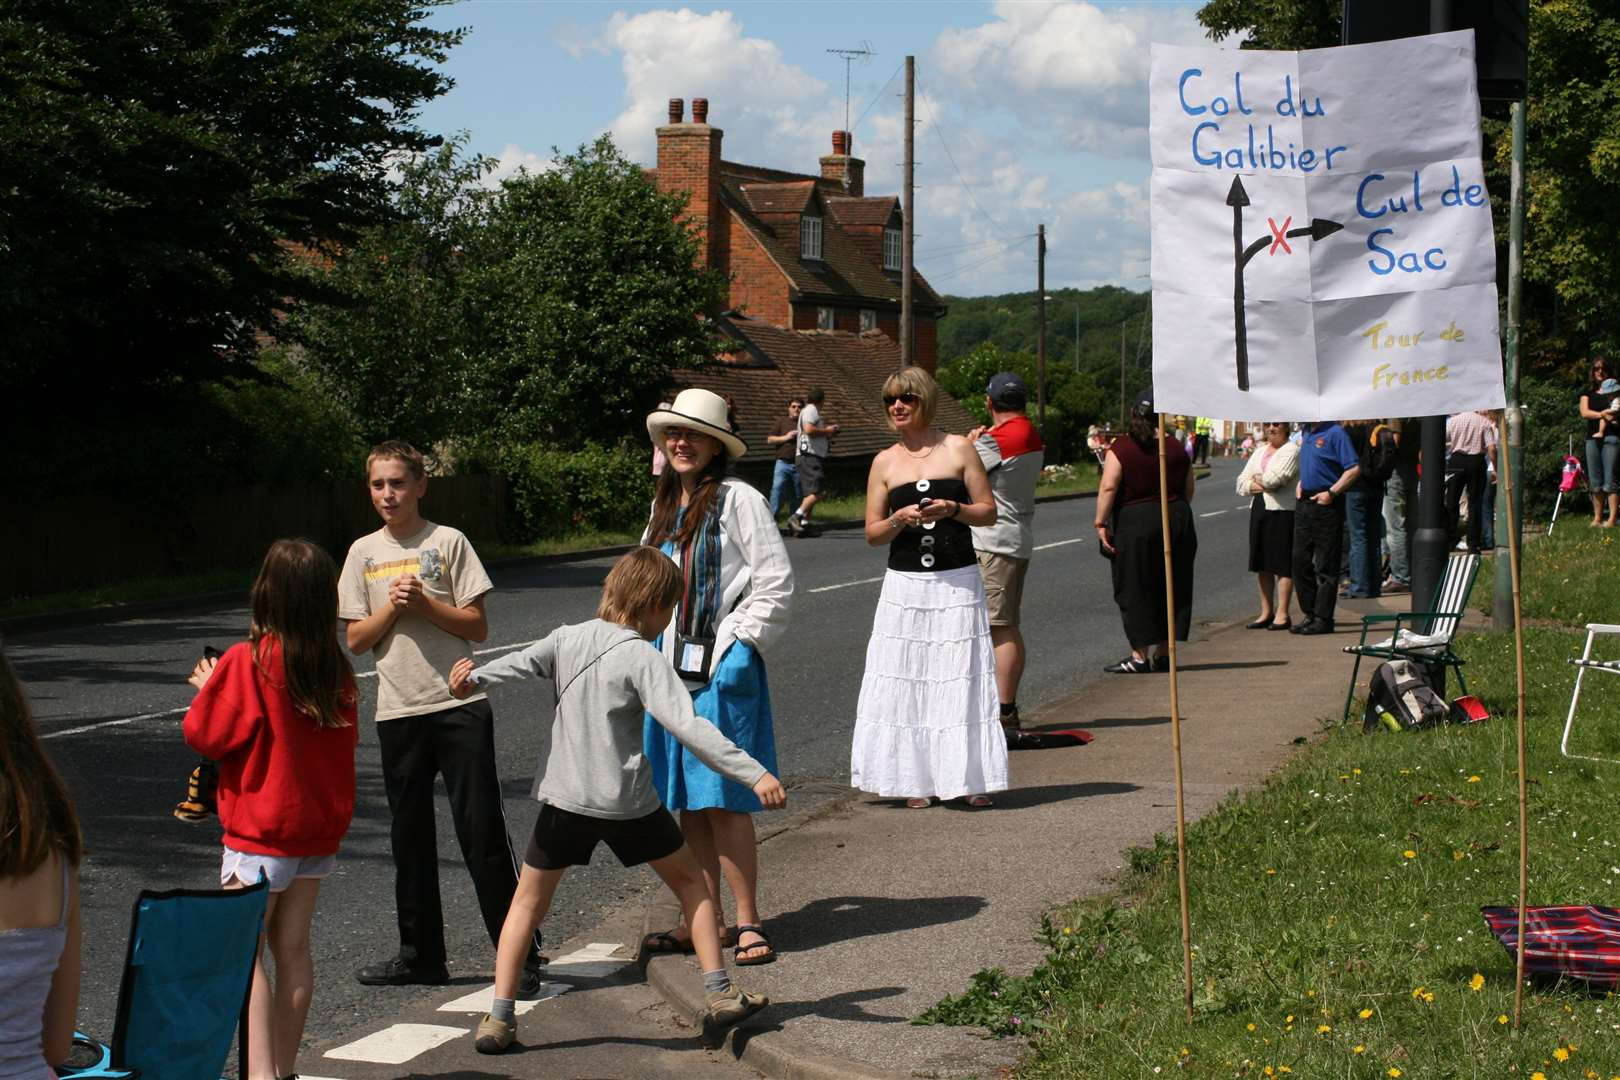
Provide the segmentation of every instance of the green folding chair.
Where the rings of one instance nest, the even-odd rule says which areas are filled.
[[[1381,660],[1407,659],[1424,666],[1455,669],[1460,687],[1465,695],[1468,691],[1462,669],[1465,661],[1453,651],[1452,642],[1459,627],[1480,566],[1480,555],[1473,553],[1452,555],[1448,558],[1445,571],[1428,611],[1372,614],[1363,616],[1359,643],[1342,650],[1357,657],[1347,693],[1341,723],[1348,723],[1363,656]],[[1385,627],[1391,633],[1388,638],[1369,643],[1369,632]]]

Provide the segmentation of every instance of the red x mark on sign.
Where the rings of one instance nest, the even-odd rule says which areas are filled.
[[[1286,239],[1286,232],[1291,224],[1292,217],[1286,218],[1283,224],[1279,227],[1271,217],[1267,219],[1273,238],[1268,255],[1274,255],[1279,245],[1285,253],[1292,254],[1291,248]]]

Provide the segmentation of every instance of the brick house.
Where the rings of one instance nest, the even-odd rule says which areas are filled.
[[[863,160],[853,156],[850,132],[832,133],[832,153],[821,157],[816,175],[735,163],[722,158],[723,131],[708,122],[708,101],[696,98],[687,123],[682,99],[670,99],[668,123],[657,128],[657,163],[649,172],[660,191],[688,193],[684,218],[696,232],[702,262],[730,279],[728,309],[717,317],[717,329],[731,344],[712,367],[675,374],[678,383],[707,387],[733,397],[749,451],[745,462],[767,462],[775,453],[763,438],[786,408],[788,397],[819,385],[828,393],[823,413],[844,428],[830,449],[832,458],[866,459],[892,441],[879,398],[884,377],[899,367],[902,208],[897,196],[866,196]],[[937,323],[948,309],[922,276],[913,271],[914,361],[932,372],[937,364]],[[957,401],[943,396],[935,423],[944,430],[965,432],[974,421]]]

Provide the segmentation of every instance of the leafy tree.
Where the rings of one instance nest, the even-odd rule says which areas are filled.
[[[713,355],[715,344],[700,315],[723,305],[724,283],[719,274],[695,268],[696,244],[676,216],[684,201],[659,192],[605,137],[535,174],[522,173],[491,192],[480,185],[489,162],[463,159],[455,142],[405,166],[397,220],[368,231],[356,246],[318,273],[337,299],[293,311],[288,330],[305,347],[305,361],[348,406],[370,438],[399,433],[427,445],[451,438],[465,445],[613,443],[632,434],[672,368],[700,366]]]
[[[1089,373],[1051,362],[1049,355],[1047,370],[1047,401],[1045,438],[1049,462],[1073,461],[1082,456],[1086,427],[1111,413],[1110,399]],[[988,341],[938,369],[938,379],[943,389],[959,400],[981,422],[988,422],[984,390],[991,376],[1001,371],[1013,371],[1020,375],[1032,390],[1027,412],[1033,420],[1038,416],[1035,399],[1037,359],[1033,353],[1007,351]]]
[[[288,245],[342,245],[389,213],[387,166],[399,153],[422,151],[435,141],[414,123],[421,104],[447,91],[452,82],[434,69],[462,32],[428,30],[423,19],[442,0],[121,0],[10,0],[0,7],[0,313],[9,341],[0,362],[0,391],[25,415],[33,403],[99,395],[111,401],[131,388],[163,387],[168,378],[219,375],[230,361],[247,358],[286,300],[306,297],[308,281],[289,267]]]
[[[1323,47],[1340,44],[1343,0],[1209,0],[1197,13],[1198,20],[1209,32],[1210,37],[1220,40],[1239,33],[1245,35],[1239,43],[1241,47],[1274,50],[1297,50]]]

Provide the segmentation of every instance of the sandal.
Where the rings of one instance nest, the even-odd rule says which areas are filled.
[[[912,809],[918,809],[929,808],[932,804],[932,799],[927,797],[906,798],[905,807]]]
[[[644,937],[641,944],[643,951],[649,954],[671,954],[690,955],[695,952],[695,946],[691,938],[682,939],[676,936],[676,931],[667,931],[651,933]]]
[[[739,924],[736,929],[736,944],[734,948],[734,966],[754,966],[772,963],[777,959],[775,951],[761,926]],[[744,944],[741,939],[744,933],[754,934],[759,940],[750,944]],[[744,953],[757,953],[761,949],[765,950],[764,954],[745,958]]]
[[[991,796],[982,793],[968,796],[965,798],[965,802],[968,807],[974,809],[981,809],[994,807],[995,803]]]

